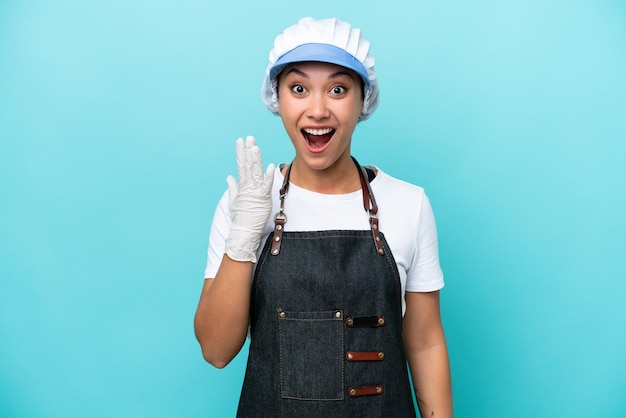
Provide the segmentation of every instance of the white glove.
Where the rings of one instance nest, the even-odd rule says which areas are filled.
[[[245,143],[241,137],[236,142],[236,149],[239,183],[230,175],[226,178],[229,188],[229,209],[232,222],[229,235],[226,240],[225,251],[230,258],[237,261],[247,261],[256,262],[256,253],[259,246],[264,229],[270,215],[272,207],[272,198],[271,194],[274,172],[274,164],[269,164],[264,175],[263,166],[260,150],[252,136],[247,136]]]

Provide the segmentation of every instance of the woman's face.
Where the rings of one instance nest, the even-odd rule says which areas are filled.
[[[359,118],[363,104],[361,78],[352,70],[332,64],[317,62],[304,62],[290,65],[280,72],[278,86],[278,110],[286,130],[295,148],[296,154],[296,165],[299,169],[316,170],[332,170],[346,164],[352,164],[350,157],[351,137]]]

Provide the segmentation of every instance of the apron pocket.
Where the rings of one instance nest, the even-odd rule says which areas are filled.
[[[280,353],[281,397],[286,398],[308,400],[340,400],[344,399],[343,346],[343,312],[339,310],[316,312],[288,312],[278,309],[278,318]]]

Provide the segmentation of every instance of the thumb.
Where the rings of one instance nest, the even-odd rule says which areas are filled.
[[[266,195],[270,194],[272,189],[275,170],[275,165],[270,163],[267,168],[266,171],[262,186],[262,190],[265,195]]]
[[[238,192],[238,185],[236,181],[232,175],[228,175],[226,179],[227,185],[228,183],[229,201],[229,207],[233,202]]]

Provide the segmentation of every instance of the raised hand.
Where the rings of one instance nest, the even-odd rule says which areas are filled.
[[[269,164],[265,173],[263,171],[263,164],[260,150],[252,136],[248,136],[245,141],[240,137],[236,142],[236,150],[238,173],[238,183],[230,174],[227,178],[229,190],[229,208],[232,222],[230,232],[226,242],[226,254],[232,259],[238,261],[247,261],[256,262],[256,253],[259,246],[262,234],[271,212],[272,206],[272,198],[271,194],[274,172],[274,164]]]

